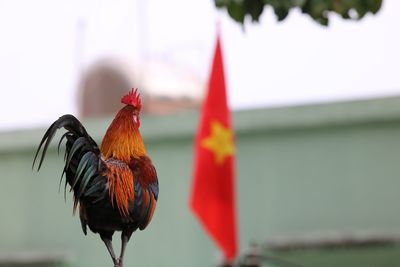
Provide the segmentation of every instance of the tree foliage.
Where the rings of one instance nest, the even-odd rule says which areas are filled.
[[[324,26],[328,25],[330,13],[335,12],[345,19],[358,20],[362,18],[369,12],[373,14],[378,12],[382,4],[382,0],[214,0],[217,7],[222,8],[226,8],[230,16],[237,22],[244,23],[245,18],[249,16],[253,21],[258,21],[262,13],[267,6],[272,7],[277,17],[278,21],[284,20],[288,15],[290,10],[294,8],[299,8],[303,13],[308,15],[317,22]]]

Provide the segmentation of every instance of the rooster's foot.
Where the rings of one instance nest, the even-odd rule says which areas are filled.
[[[116,261],[115,265],[113,266],[116,267],[123,267],[123,262],[121,258],[118,258]]]

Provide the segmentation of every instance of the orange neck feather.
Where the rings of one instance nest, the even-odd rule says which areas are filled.
[[[108,170],[108,175],[109,193],[112,205],[114,206],[114,202],[115,202],[120,213],[126,217],[129,213],[129,201],[134,199],[134,187],[132,173],[127,165],[118,166],[118,161],[111,159],[105,162],[107,166]]]
[[[133,107],[127,105],[119,111],[109,127],[103,139],[100,150],[103,158],[105,159],[114,158],[125,162],[129,162],[133,158],[139,158],[142,156],[146,155],[146,152],[143,141],[138,128],[133,121]]]

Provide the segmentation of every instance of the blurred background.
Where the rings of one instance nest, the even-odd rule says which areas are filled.
[[[347,20],[334,13],[329,13],[329,25],[325,27],[296,7],[279,23],[271,7],[265,8],[255,24],[248,15],[241,24],[235,21],[235,11],[218,8],[213,1],[175,0],[165,1],[147,0],[22,1],[1,0],[0,5],[0,150],[0,266],[110,266],[111,261],[98,235],[83,236],[78,217],[72,217],[71,196],[65,202],[58,190],[58,178],[63,166],[54,144],[41,172],[31,172],[31,165],[36,148],[46,128],[61,115],[71,113],[81,119],[90,134],[99,142],[114,115],[121,108],[120,97],[133,87],[138,87],[143,97],[144,108],[141,127],[148,151],[158,170],[161,192],[155,216],[147,231],[135,234],[127,252],[126,265],[157,266],[216,266],[221,258],[214,245],[188,210],[188,200],[192,174],[193,138],[197,128],[199,110],[207,85],[218,24],[221,36],[229,104],[233,112],[237,149],[237,178],[240,250],[241,258],[250,253],[272,256],[273,260],[262,262],[266,266],[288,266],[290,262],[306,266],[376,266],[400,266],[400,209],[398,205],[400,182],[400,66],[399,1],[384,0],[377,14],[368,13],[360,20]]]

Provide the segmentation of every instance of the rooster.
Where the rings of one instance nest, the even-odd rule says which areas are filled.
[[[72,115],[64,115],[54,122],[45,133],[40,143],[35,156],[32,167],[34,167],[42,148],[42,151],[37,169],[39,172],[49,145],[58,129],[64,128],[66,132],[62,135],[58,145],[58,151],[65,139],[65,154],[64,158],[65,164],[61,175],[60,186],[65,173],[65,182],[64,195],[68,184],[73,192],[73,208],[74,214],[79,206],[79,215],[83,232],[86,236],[88,227],[94,233],[98,233],[107,248],[115,267],[122,267],[125,250],[132,234],[136,229],[144,230],[151,221],[156,205],[159,191],[158,180],[156,170],[146,151],[143,140],[139,131],[140,123],[141,100],[138,91],[133,89],[128,94],[122,97],[121,102],[126,105],[119,111],[106,132],[101,144],[100,148],[87,132],[79,120]],[[121,231],[121,251],[118,259],[113,251],[112,238],[115,231]]]

